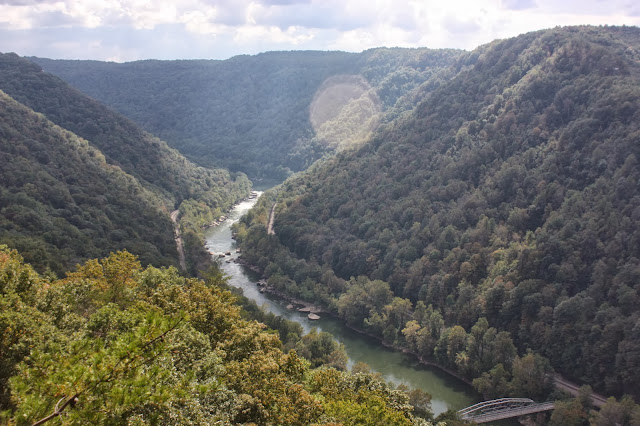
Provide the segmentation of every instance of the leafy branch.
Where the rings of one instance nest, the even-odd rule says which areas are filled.
[[[94,390],[101,384],[111,382],[119,376],[132,368],[137,368],[138,366],[156,358],[155,356],[148,359],[143,359],[141,364],[132,367],[133,363],[142,357],[146,350],[164,339],[170,332],[174,330],[185,320],[182,316],[177,322],[162,333],[142,345],[139,349],[139,353],[132,355],[130,351],[125,356],[121,357],[115,365],[106,373],[91,385],[67,398],[63,397],[56,405],[53,412],[47,416],[33,423],[33,426],[41,425],[61,415],[66,408],[70,406],[73,407],[78,401],[81,395]],[[64,399],[64,403],[60,404]]]

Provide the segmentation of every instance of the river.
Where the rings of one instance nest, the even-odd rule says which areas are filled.
[[[236,205],[222,224],[208,230],[205,237],[207,249],[215,253],[232,252],[231,256],[220,259],[222,268],[230,277],[229,284],[243,290],[244,295],[268,311],[299,323],[307,332],[314,327],[321,331],[327,331],[343,344],[349,358],[349,367],[356,362],[364,362],[369,365],[372,371],[381,373],[385,380],[397,384],[404,384],[410,387],[422,389],[432,395],[432,408],[435,415],[445,411],[449,408],[458,410],[481,400],[479,395],[467,384],[436,368],[419,364],[415,357],[383,347],[378,341],[353,331],[334,318],[324,316],[320,320],[310,321],[305,314],[286,309],[288,303],[268,294],[263,294],[258,291],[256,283],[259,278],[256,274],[244,267],[228,260],[234,259],[238,256],[235,252],[235,242],[231,237],[230,227],[235,222],[254,205],[256,200],[248,200]]]

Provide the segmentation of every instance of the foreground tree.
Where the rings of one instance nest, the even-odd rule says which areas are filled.
[[[393,389],[378,377],[365,373],[351,374],[332,369],[312,370],[309,362],[293,350],[285,353],[277,334],[267,330],[264,324],[245,319],[232,294],[224,288],[224,277],[218,273],[209,273],[206,281],[181,277],[176,269],[141,268],[137,258],[126,252],[119,252],[101,260],[90,260],[60,280],[49,280],[38,275],[13,251],[0,246],[0,422],[19,424],[207,424],[306,424],[336,422],[347,424],[377,423],[392,424],[420,424],[405,392]],[[299,341],[298,346],[317,365],[332,364],[345,369],[344,350],[325,333],[316,332]],[[429,414],[426,394],[412,397],[419,406],[417,412]]]

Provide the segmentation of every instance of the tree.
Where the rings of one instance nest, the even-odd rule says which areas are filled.
[[[322,396],[325,401],[325,413],[332,422],[352,425],[361,424],[377,424],[408,425],[412,423],[413,417],[412,413],[413,408],[408,402],[410,397],[401,390],[394,390],[385,383],[377,376],[365,373],[352,373],[340,372],[334,369],[326,369],[322,368],[311,373],[309,383],[311,392]],[[429,397],[422,395],[418,398],[423,402]]]
[[[305,358],[311,362],[311,367],[315,368],[323,365],[335,368],[342,371],[346,370],[347,358],[343,345],[338,343],[331,334],[324,332],[318,332],[316,328],[312,328],[310,332],[302,337],[296,344],[296,352],[301,356]]]
[[[449,410],[439,414],[434,421],[437,425],[443,423],[447,425],[456,426],[462,426],[468,423],[460,419],[456,410],[448,409]]]
[[[409,403],[413,408],[413,414],[419,417],[426,419],[432,419],[433,415],[431,407],[431,402],[432,396],[425,392],[420,389],[410,389],[404,385],[400,384],[397,389],[401,390],[407,394],[409,398]]]
[[[389,287],[389,284],[380,280],[370,280],[363,276],[351,279],[348,284],[348,290],[339,299],[337,304],[339,315],[348,323],[356,325],[360,325],[364,319],[368,317],[373,313],[381,313],[384,306],[391,302],[393,295]]]
[[[588,425],[588,415],[584,408],[578,399],[572,399],[568,401],[555,401],[549,424],[555,426],[584,426]]]
[[[18,408],[15,414],[17,419],[28,419],[36,424],[42,424],[62,414],[70,421],[101,423],[109,422],[128,411],[137,409],[150,403],[164,404],[171,398],[169,372],[157,364],[158,358],[168,353],[165,338],[179,327],[184,320],[165,318],[159,315],[145,316],[133,319],[140,324],[128,333],[119,334],[110,342],[88,337],[78,340],[69,340],[54,353],[37,350],[32,352],[30,362],[21,366],[19,375],[11,379],[13,398]]]
[[[483,372],[480,377],[473,379],[473,385],[476,390],[483,395],[484,398],[489,400],[504,397],[510,394],[510,389],[509,384],[511,375],[500,362],[488,372]]]
[[[461,326],[455,326],[450,328],[445,329],[445,332],[441,336],[436,347],[435,352],[436,359],[445,364],[452,367],[456,367],[456,356],[465,350],[467,341],[467,334]],[[463,358],[468,359],[466,353]]]
[[[402,333],[408,346],[410,350],[419,351],[418,340],[418,334],[421,329],[421,327],[417,321],[411,320],[406,323],[404,328],[402,329]]]
[[[548,360],[540,355],[530,352],[522,357],[516,357],[513,363],[512,372],[513,377],[510,386],[512,395],[519,397],[528,397],[534,399],[540,399],[545,397],[551,390],[553,386],[552,376],[553,372]]]
[[[207,281],[182,277],[175,268],[141,268],[136,257],[125,253],[115,253],[102,260],[88,261],[61,280],[45,279],[26,266],[15,252],[0,247],[0,391],[0,421],[12,424],[42,424],[61,420],[76,424],[148,423],[167,424],[205,423],[312,424],[328,420],[327,413],[344,424],[372,423],[411,424],[414,418],[408,394],[393,389],[377,375],[344,372],[331,368],[311,370],[310,363],[294,350],[284,353],[277,334],[256,321],[243,319],[244,314],[235,303],[236,297],[224,287],[225,277],[213,268],[207,275]],[[345,350],[328,335],[314,330],[297,344],[298,348],[316,363],[346,368]],[[412,394],[419,411],[428,415],[428,395]]]
[[[640,417],[640,407],[634,403],[633,399],[628,396],[624,396],[619,402],[613,397],[608,398],[606,402],[596,414],[593,420],[593,424],[597,426],[632,425],[636,423]]]

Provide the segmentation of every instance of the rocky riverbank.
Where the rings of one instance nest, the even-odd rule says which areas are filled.
[[[288,302],[292,305],[296,305],[299,312],[308,312],[316,315],[320,313],[326,314],[342,321],[335,312],[324,306],[299,299],[289,295],[270,286],[267,281],[263,271],[258,267],[250,264],[240,256],[236,261],[245,267],[258,274],[262,277],[257,283],[261,292],[268,293]],[[346,327],[358,333],[376,340],[383,346],[415,357],[420,364],[437,368],[446,373],[456,378],[472,387],[471,381],[461,376],[454,371],[433,361],[428,360],[417,353],[408,349],[387,342],[380,337],[357,327],[348,324],[343,322]]]

